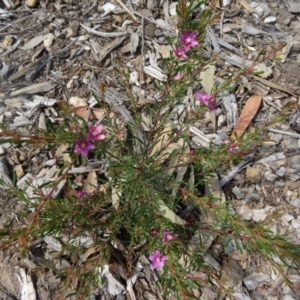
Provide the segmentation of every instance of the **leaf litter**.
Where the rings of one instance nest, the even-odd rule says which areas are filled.
[[[25,125],[33,131],[42,118],[49,120],[58,120],[58,101],[68,102],[74,97],[85,99],[83,103],[75,104],[72,112],[83,118],[101,120],[106,111],[97,107],[90,91],[101,97],[98,82],[104,82],[108,87],[105,91],[105,100],[116,109],[110,117],[120,124],[133,121],[127,106],[128,100],[118,85],[120,79],[113,69],[118,60],[118,49],[122,47],[121,52],[133,73],[136,59],[140,62],[142,72],[163,82],[167,76],[159,66],[159,52],[166,58],[171,50],[163,44],[163,33],[174,35],[176,23],[171,20],[170,14],[176,17],[176,13],[147,1],[146,10],[132,9],[119,1],[115,4],[107,2],[100,7],[91,9],[83,3],[74,8],[67,4],[26,1],[27,7],[37,7],[37,10],[29,10],[27,15],[11,1],[5,0],[0,16],[8,26],[1,29],[0,35],[11,42],[1,45],[2,60],[0,66],[0,101],[4,107],[1,111],[1,122],[26,132]],[[277,116],[279,111],[291,104],[297,104],[299,91],[299,68],[292,67],[300,59],[295,56],[299,38],[295,29],[299,22],[292,13],[299,12],[296,1],[289,0],[284,3],[264,3],[260,6],[245,0],[235,2],[228,0],[221,23],[210,28],[205,55],[217,52],[227,63],[221,67],[217,64],[201,74],[203,90],[210,92],[215,83],[222,84],[228,74],[235,74],[252,65],[254,59],[264,48],[272,45],[273,41],[285,43],[284,47],[276,52],[280,61],[277,65],[269,60],[254,66],[259,75],[245,74],[234,93],[219,98],[218,113],[212,114],[206,124],[193,124],[189,128],[194,146],[207,148],[211,143],[229,136],[238,137],[260,127],[263,122]],[[222,194],[221,188],[226,189],[226,194],[233,202],[232,212],[257,221],[264,220],[274,208],[285,214],[271,228],[276,232],[287,233],[292,240],[299,241],[298,211],[300,207],[299,195],[300,191],[298,171],[300,167],[299,136],[293,132],[288,120],[278,125],[271,125],[269,138],[272,146],[267,150],[258,148],[229,172],[225,170],[213,178],[207,187],[214,186],[213,192],[215,196]],[[283,294],[290,299],[295,299],[292,291],[282,287],[282,278],[274,276],[270,279],[267,265],[255,266],[256,257],[246,258],[236,252],[237,244],[226,247],[230,261],[222,261],[220,250],[214,248],[215,236],[200,237],[200,232],[191,239],[190,243],[200,238],[207,240],[203,254],[208,265],[221,272],[235,292],[234,297],[250,300],[253,292],[267,298],[271,293]],[[40,163],[54,159],[50,152],[24,147],[18,148],[11,141],[1,145],[2,180],[12,185],[10,168],[26,170],[16,184],[24,187],[33,199],[35,187],[57,177],[57,166],[47,166]],[[127,288],[133,300],[139,292],[142,296],[138,299],[162,298],[156,274],[150,268],[145,257],[141,257],[140,261],[146,280],[139,276],[136,281],[126,281],[126,288],[110,274],[107,264],[99,273],[106,278],[106,285],[102,286],[103,299],[113,299]],[[25,279],[30,284],[29,275],[21,268],[19,277],[19,290],[11,291],[11,286],[0,276],[0,285],[15,297],[31,293],[26,299],[34,299],[36,294],[42,299],[50,299],[43,282],[47,281],[52,288],[61,283],[49,274],[37,279],[35,292],[26,292]],[[106,161],[89,162],[84,166],[70,170],[70,174],[83,174],[83,188],[88,194],[98,187],[97,177],[105,171]],[[168,148],[163,149],[177,124],[170,122],[165,133],[154,146],[153,154],[161,149],[163,158],[167,159],[171,152],[183,150],[187,147],[179,143],[170,143]],[[137,85],[142,79],[137,77],[136,84],[140,103],[147,107],[159,99],[149,87]],[[158,204],[158,211],[174,223],[181,224],[187,222],[169,208],[163,201]],[[96,25],[107,22],[106,17],[121,15],[124,21],[119,28],[112,23],[108,32]],[[32,251],[30,259],[35,263],[26,262],[29,272],[38,265],[42,265],[36,253]],[[250,204],[242,198],[238,199],[230,189],[238,189],[245,197],[256,194],[255,200]],[[212,299],[216,297],[213,290],[206,288],[201,291],[201,299]],[[2,258],[0,266],[2,270],[20,265]],[[44,241],[37,241],[36,249],[46,244],[50,247],[50,240],[46,237]],[[66,148],[61,144],[54,157],[62,157]],[[186,168],[177,169],[178,179],[182,181]],[[137,29],[143,20],[147,23],[146,33]],[[251,173],[245,167],[250,164],[258,170]],[[290,278],[296,282],[300,274],[290,274]],[[134,286],[148,290],[148,294],[135,290]],[[268,23],[268,17],[276,17],[276,23]],[[160,17],[155,17],[154,10],[162,10]],[[243,43],[233,38],[238,35],[243,36]],[[142,40],[144,49],[140,54],[138,46]],[[176,111],[184,111],[187,106],[175,107]],[[254,270],[250,275],[244,276],[249,267]],[[119,197],[112,197],[117,209]],[[207,216],[207,222],[212,222],[214,216]],[[248,290],[239,288],[242,281]],[[96,8],[103,13],[100,20]],[[151,127],[151,118],[144,123]],[[64,187],[60,186],[55,193],[60,193]],[[170,174],[173,166],[176,162],[170,162]],[[4,300],[8,294],[1,290]],[[300,122],[299,117],[294,120],[295,125]],[[143,139],[143,132],[138,132],[139,137]],[[196,180],[191,174],[191,184]],[[118,195],[122,192],[116,190],[113,194]],[[279,17],[286,13],[285,20]],[[5,210],[7,206],[4,201],[2,205]],[[237,279],[238,285],[232,280]]]

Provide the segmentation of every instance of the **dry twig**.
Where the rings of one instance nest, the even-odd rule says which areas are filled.
[[[139,22],[138,20],[132,12],[123,4],[121,0],[116,0],[119,5],[127,12],[134,21],[138,23]]]

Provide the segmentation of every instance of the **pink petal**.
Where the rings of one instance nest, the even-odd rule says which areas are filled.
[[[74,152],[76,153],[80,153],[85,156],[87,156],[89,150],[95,149],[95,146],[88,140],[76,140],[75,143],[75,147]]]
[[[85,194],[85,191],[83,190],[81,190],[77,192],[77,196],[80,198],[83,198]]]
[[[184,76],[185,75],[179,72],[173,77],[173,81],[174,80],[176,81],[181,80]]]
[[[152,263],[153,269],[155,269],[159,267],[163,267],[164,265],[165,260],[167,260],[167,256],[162,256],[159,250],[156,250],[154,254],[154,255],[149,256],[149,259]]]
[[[178,46],[176,46],[174,52],[175,56],[179,59],[183,59],[188,58],[188,57],[185,52],[185,49],[181,48]]]

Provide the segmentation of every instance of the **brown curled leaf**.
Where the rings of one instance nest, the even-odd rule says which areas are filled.
[[[261,95],[253,95],[247,100],[246,104],[243,109],[237,123],[234,128],[231,138],[235,141],[236,137],[240,137],[245,131],[256,114],[260,106],[261,102]]]

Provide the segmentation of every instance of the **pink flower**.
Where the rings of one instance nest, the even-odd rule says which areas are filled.
[[[87,140],[76,140],[75,143],[75,147],[74,152],[76,153],[80,153],[85,156],[87,156],[89,150],[95,149],[95,146],[91,143],[89,139],[85,139]]]
[[[182,48],[181,48],[178,46],[176,46],[174,52],[175,55],[179,60],[184,59],[189,57],[186,55],[186,51]]]
[[[180,40],[184,47],[185,52],[186,51],[190,50],[191,47],[194,47],[200,44],[196,41],[197,32],[193,32],[183,31],[182,35],[180,39]]]
[[[210,95],[206,93],[197,93],[196,96],[198,101],[199,101],[208,107],[212,112],[216,112],[216,108],[217,104],[215,99]]]
[[[83,190],[81,190],[77,192],[78,199],[79,198],[83,198],[85,195],[85,191]]]
[[[177,234],[175,235],[170,232],[170,229],[167,229],[164,233],[164,235],[162,241],[164,243],[166,243],[175,239],[176,239],[178,235]]]
[[[149,259],[152,263],[153,269],[155,269],[159,267],[164,267],[164,263],[167,259],[167,256],[162,256],[159,250],[156,250],[154,255],[150,256],[149,255]]]
[[[91,140],[104,140],[105,138],[105,133],[103,131],[104,126],[101,124],[97,126],[89,125],[88,138]]]
[[[174,80],[176,81],[181,80],[184,76],[185,75],[179,72],[173,77],[173,81]]]
[[[234,143],[232,144],[231,145],[228,151],[228,152],[233,153],[236,147],[236,144]]]

